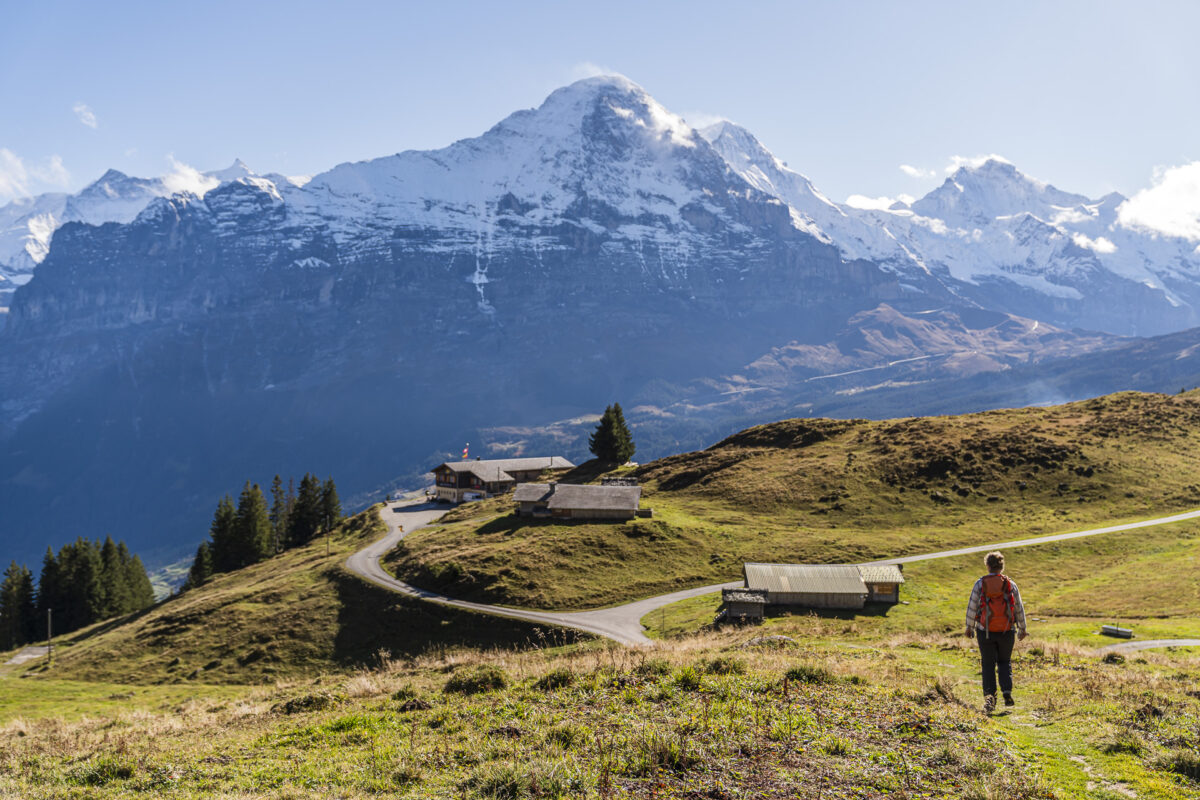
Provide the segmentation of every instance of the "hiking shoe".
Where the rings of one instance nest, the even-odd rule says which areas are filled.
[[[996,704],[996,697],[993,695],[986,695],[984,702],[984,714],[990,714],[994,711]]]
[[[1015,705],[1015,702],[1011,694],[1012,693],[1004,693],[1003,695],[1004,705],[1007,707],[1011,707]]]

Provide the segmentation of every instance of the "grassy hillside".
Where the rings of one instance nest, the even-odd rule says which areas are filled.
[[[178,686],[76,695],[56,681],[19,681],[23,693],[54,693],[62,705],[34,704],[24,713],[0,703],[0,797],[312,797],[483,800],[532,798],[697,800],[701,798],[953,798],[1005,800],[1136,797],[1159,800],[1200,797],[1193,725],[1200,707],[1193,688],[1200,674],[1196,658],[1168,654],[1105,664],[1072,647],[1028,642],[1017,655],[1018,707],[989,719],[981,715],[971,673],[974,655],[960,640],[910,635],[884,650],[844,645],[839,634],[811,635],[800,645],[752,646],[753,630],[676,640],[652,653],[613,648],[560,653],[495,651],[487,657],[456,655],[390,660],[353,675],[175,696]]]
[[[597,607],[699,584],[737,579],[743,561],[853,562],[1071,530],[1104,523],[1132,520],[1200,506],[1200,392],[1172,396],[1125,393],[1055,407],[994,411],[962,416],[877,421],[792,420],[751,428],[704,450],[662,459],[635,470],[645,487],[643,505],[654,508],[654,518],[622,523],[577,523],[516,518],[505,498],[459,508],[438,526],[411,534],[386,561],[398,576],[420,586],[462,597],[512,605],[562,609]]]
[[[538,638],[534,626],[453,610],[405,598],[373,586],[346,572],[341,565],[347,555],[387,533],[374,508],[349,519],[330,538],[328,556],[324,539],[239,571],[215,576],[208,583],[130,617],[111,620],[57,639],[55,663],[49,670],[43,662],[30,667],[35,676],[121,682],[249,683],[357,667],[377,661],[381,655],[413,655],[431,648],[513,646]]]

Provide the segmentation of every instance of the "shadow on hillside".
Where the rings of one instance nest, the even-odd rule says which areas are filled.
[[[400,595],[340,571],[332,576],[339,598],[338,627],[334,643],[334,660],[345,667],[377,665],[381,654],[406,657],[458,648],[499,649],[534,649],[571,644],[587,636],[574,631],[538,625],[486,614],[463,611]]]
[[[56,643],[65,642],[76,644],[106,633],[127,624],[138,620],[170,601],[171,596],[161,601],[135,612],[111,618],[84,628],[75,630],[61,635],[56,634]]]

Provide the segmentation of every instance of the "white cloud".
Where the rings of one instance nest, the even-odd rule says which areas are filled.
[[[1076,245],[1093,251],[1100,254],[1110,254],[1116,252],[1117,248],[1115,244],[1110,240],[1102,236],[1092,239],[1081,233],[1076,233],[1072,235],[1072,239]]]
[[[98,127],[98,120],[93,110],[86,104],[81,102],[77,102],[72,109],[81,123],[86,126],[95,129]]]
[[[1137,193],[1118,208],[1118,218],[1121,225],[1128,228],[1159,233],[1191,240],[1200,240],[1200,160],[1186,164],[1168,168],[1156,168],[1152,186]]]
[[[944,171],[947,175],[962,167],[978,168],[988,161],[996,161],[1006,164],[1012,164],[1009,160],[997,154],[989,154],[980,156],[968,157],[955,155],[951,157],[949,165],[945,167]]]
[[[171,172],[163,177],[164,185],[173,193],[188,192],[200,196],[219,185],[219,180],[205,175],[193,167],[177,160],[173,155],[168,155],[168,160],[171,165]]]
[[[573,80],[581,80],[595,77],[604,76],[619,75],[619,72],[611,68],[587,61],[574,64],[571,68],[570,73]]]
[[[916,178],[927,178],[936,177],[938,173],[936,169],[923,169],[907,164],[900,164],[899,169],[907,175]]]
[[[69,184],[70,174],[64,165],[61,157],[57,155],[49,156],[43,165],[28,163],[10,150],[0,147],[0,202],[7,202],[17,198],[28,197],[36,190],[43,190],[51,188],[64,188]]]
[[[896,202],[896,199],[884,196],[874,198],[857,194],[848,196],[846,204],[854,208],[869,210],[886,210]]]
[[[706,112],[692,111],[681,115],[688,125],[698,130],[706,128],[721,122],[733,122],[726,117],[720,115],[712,114]]]

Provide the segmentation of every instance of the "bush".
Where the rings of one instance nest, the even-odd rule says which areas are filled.
[[[637,666],[636,673],[642,676],[663,676],[668,675],[671,671],[671,664],[664,659],[656,658],[647,659]]]
[[[700,675],[694,667],[689,666],[681,669],[674,675],[674,682],[676,686],[685,691],[696,691],[700,689],[702,685],[702,680]]]
[[[345,700],[345,696],[339,693],[323,692],[317,692],[303,695],[277,703],[271,708],[274,713],[293,714],[325,710],[334,707]]]
[[[814,665],[801,664],[788,669],[785,675],[789,681],[806,684],[829,684],[837,681],[836,676],[826,668]]]
[[[89,763],[81,766],[72,771],[69,780],[73,783],[89,786],[103,786],[115,780],[127,780],[133,777],[137,770],[136,762],[121,757],[107,756],[102,756]]]
[[[740,675],[746,672],[745,664],[739,658],[728,656],[719,656],[706,661],[704,664],[704,669],[708,674],[719,675]]]
[[[564,667],[552,670],[539,678],[535,684],[535,688],[545,691],[558,689],[568,687],[574,683],[575,675],[570,669]]]
[[[443,692],[469,695],[501,690],[508,686],[508,679],[506,673],[498,667],[493,665],[481,665],[469,672],[460,672],[451,676],[444,688]]]

